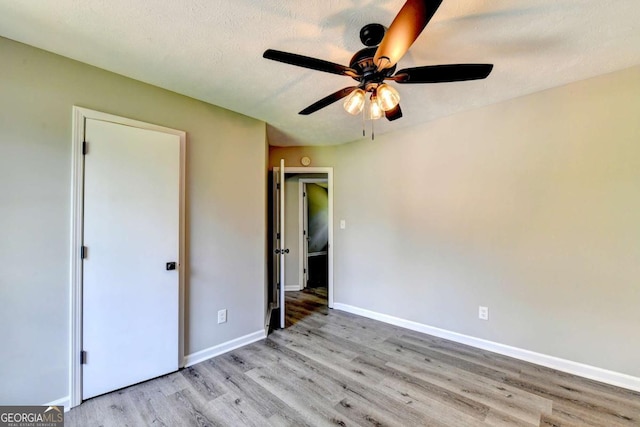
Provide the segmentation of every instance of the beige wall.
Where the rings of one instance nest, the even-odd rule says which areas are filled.
[[[266,164],[265,124],[235,113],[5,39],[0,38],[0,225],[0,256],[3,266],[0,276],[0,323],[3,329],[0,351],[0,404],[41,404],[68,396],[69,336],[69,293],[71,130],[71,106],[76,105],[187,131],[188,136],[187,183],[187,246],[188,252],[186,353],[190,354],[260,330],[264,327]],[[228,309],[228,324],[217,325],[216,312],[222,308]]]
[[[336,223],[345,218],[347,229],[335,228],[335,301],[500,343],[640,377],[640,342],[637,338],[640,315],[640,67],[637,67],[438,120],[426,125],[328,149],[306,148],[270,148],[271,165],[283,156],[292,165],[303,155],[309,155],[317,166],[334,166]],[[478,305],[490,307],[490,321],[478,320]]]

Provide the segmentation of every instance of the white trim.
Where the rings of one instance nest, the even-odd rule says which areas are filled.
[[[279,213],[280,229],[280,253],[279,257],[280,287],[280,328],[284,329],[286,325],[285,320],[285,312],[286,302],[285,298],[286,272],[285,266],[286,262],[286,253],[282,251],[290,252],[286,245],[286,224],[285,220],[286,212],[286,206],[285,199],[286,195],[285,186],[286,176],[285,159],[280,159],[280,187],[279,198],[280,208]]]
[[[334,218],[334,201],[333,178],[333,167],[285,167],[285,172],[288,173],[311,174],[327,174],[328,186],[329,208],[328,217],[329,236],[328,259],[328,308],[334,308],[334,262],[333,258],[334,236],[333,230]],[[278,173],[280,169],[279,167],[273,167],[274,174]]]
[[[285,286],[285,292],[298,291],[302,290],[303,289],[301,285],[296,284],[294,285],[288,284],[286,285]]]
[[[79,253],[83,238],[83,226],[81,218],[83,218],[83,187],[84,161],[82,153],[82,143],[84,139],[85,123],[85,115],[81,109],[74,106],[72,110],[72,169],[71,184],[72,206],[71,211],[70,286],[70,352],[69,405],[73,407],[81,404],[82,388],[81,365],[78,360],[82,345],[82,263],[79,259]]]
[[[228,352],[260,340],[265,339],[267,335],[263,329],[255,332],[206,349],[185,356],[185,367],[188,367]]]
[[[70,404],[70,396],[66,396],[66,397],[58,399],[54,401],[43,404],[42,406],[63,406],[64,408],[64,412],[68,412],[71,409]]]
[[[82,153],[82,147],[85,135],[85,125],[86,119],[93,119],[176,135],[180,138],[179,231],[178,277],[179,285],[179,335],[178,366],[184,366],[184,317],[186,257],[185,247],[186,227],[185,204],[186,182],[186,132],[182,131],[113,115],[80,107],[72,106],[72,158],[71,191],[70,286],[70,342],[69,407],[74,407],[80,404],[82,399],[82,384],[81,367],[79,355],[82,348],[82,263],[79,257],[81,247],[83,243],[83,195],[84,157]]]
[[[531,351],[494,342],[478,338],[400,318],[341,303],[335,303],[333,308],[415,331],[431,335],[514,358],[579,376],[623,388],[640,392],[640,378],[617,372],[596,367],[589,365]]]

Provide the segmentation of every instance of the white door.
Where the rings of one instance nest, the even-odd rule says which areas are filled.
[[[303,289],[307,287],[309,279],[309,264],[308,260],[309,236],[309,214],[307,192],[307,183],[302,181],[301,180],[302,190],[302,213],[303,225],[302,248],[303,268],[302,281],[302,285]]]
[[[280,208],[279,212],[280,232],[279,248],[277,249],[280,260],[279,264],[280,272],[280,327],[284,329],[286,325],[285,324],[285,259],[289,249],[285,249],[285,230],[286,226],[285,219],[285,162],[282,158],[280,162],[279,179],[280,184],[279,189],[279,204]]]
[[[272,283],[270,299],[272,310],[278,310],[278,325],[280,322],[279,317],[279,309],[281,304],[280,299],[280,286],[279,288],[280,276],[279,251],[280,245],[280,205],[279,201],[280,195],[280,173],[274,169],[273,173],[272,204],[272,225],[273,229],[272,240],[272,257],[271,264],[273,268],[272,271]]]
[[[85,135],[89,150],[85,156],[84,197],[84,245],[88,248],[83,264],[82,348],[86,353],[86,364],[82,364],[82,397],[85,399],[178,370],[179,360],[179,275],[168,263],[178,262],[179,242],[180,136],[92,119],[86,119]]]

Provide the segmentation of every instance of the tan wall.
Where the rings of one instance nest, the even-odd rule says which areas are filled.
[[[192,353],[260,330],[264,327],[266,165],[267,155],[264,123],[241,115],[24,45],[0,38],[0,227],[0,256],[3,266],[0,276],[0,322],[3,326],[3,343],[0,347],[0,404],[42,404],[68,396],[69,338],[69,277],[71,182],[71,106],[76,105],[182,130],[188,132],[187,189],[187,245],[188,253],[186,354]],[[228,323],[218,326],[215,313],[222,308],[228,309]]]
[[[335,224],[345,218],[347,229],[335,228],[335,301],[504,344],[640,377],[638,326],[640,322],[640,114],[640,66],[446,118],[422,126],[328,149],[304,148],[270,148],[270,164],[284,157],[291,165],[305,154],[315,160],[314,165],[335,167]],[[478,321],[478,305],[490,307],[490,321]]]

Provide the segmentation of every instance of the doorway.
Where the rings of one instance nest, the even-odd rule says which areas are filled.
[[[326,309],[333,308],[333,169],[329,167],[284,167],[283,162],[280,167],[275,167],[270,177],[272,181],[270,200],[271,229],[270,250],[272,256],[270,261],[269,308],[272,316],[268,316],[268,330],[290,326],[295,319],[294,306],[302,297],[313,292],[320,293],[321,305],[315,297],[314,306],[319,304]],[[325,264],[320,269],[320,273],[325,272],[324,286],[308,287],[306,278],[309,272],[308,249],[305,253],[306,242],[305,231],[304,199],[301,185],[314,183],[319,182],[318,188],[325,192],[325,219],[326,241],[321,249],[312,251],[313,255],[323,257],[317,252],[324,252]],[[287,310],[289,301],[292,305],[291,310]]]
[[[328,283],[328,248],[329,244],[328,205],[328,180],[324,178],[299,178],[299,222],[303,226],[298,230],[300,245],[300,253],[299,270],[301,289],[324,289],[327,293]]]
[[[71,342],[70,399],[72,408],[89,398],[175,371],[182,365],[183,352],[184,250],[184,192],[186,132],[171,129],[81,108],[74,107],[73,160],[72,184],[74,196],[72,214]]]

